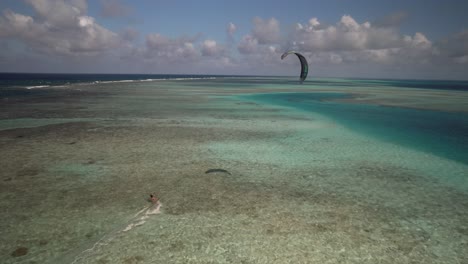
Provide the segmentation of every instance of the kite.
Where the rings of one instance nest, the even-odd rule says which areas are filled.
[[[282,54],[281,59],[283,59],[290,54],[295,54],[299,59],[301,64],[301,68],[300,79],[301,83],[306,79],[308,72],[308,65],[307,61],[303,55],[297,52],[293,51],[289,51]]]

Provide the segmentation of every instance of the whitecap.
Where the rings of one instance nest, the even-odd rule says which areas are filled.
[[[50,87],[50,85],[40,85],[38,86],[27,86],[26,89],[34,89],[43,88]]]

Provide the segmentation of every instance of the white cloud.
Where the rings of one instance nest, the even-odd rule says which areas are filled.
[[[406,36],[402,39],[404,39],[405,43],[412,47],[424,49],[428,49],[431,48],[432,44],[426,37],[426,36],[419,32],[418,32],[412,37],[410,36]]]
[[[50,25],[56,27],[62,28],[75,27],[76,23],[76,17],[86,15],[87,9],[87,1],[83,0],[79,1],[79,0],[70,1],[60,0],[27,0],[25,1],[31,5],[38,16],[39,20],[38,23],[46,22]]]
[[[199,56],[199,51],[195,47],[194,43],[198,37],[189,38],[185,37],[175,38],[169,38],[164,36],[160,34],[148,34],[146,37],[146,46],[145,55],[149,58],[154,58],[156,57],[163,58],[169,61],[179,61],[182,59],[193,59]]]
[[[19,14],[15,13],[10,10],[5,10],[2,17],[0,17],[0,36],[7,37],[13,35],[17,32],[23,32],[28,33],[29,29],[33,29],[35,27],[34,23],[34,19],[32,17]]]
[[[373,28],[369,22],[365,22],[361,24],[357,23],[351,16],[345,15],[341,19],[336,26],[321,27],[317,18],[312,18],[306,26],[299,23],[293,35],[293,41],[298,44],[298,48],[304,51],[314,52],[329,51],[340,51],[358,50],[373,49],[392,48],[401,41],[400,37],[395,30],[387,28]]]
[[[224,50],[224,48],[219,45],[216,41],[212,40],[205,40],[202,44],[201,48],[201,52],[203,56],[218,56],[222,54]]]
[[[150,34],[146,36],[146,44],[148,48],[153,49],[159,50],[164,49],[169,46],[170,46],[171,42],[171,40],[159,34]]]
[[[299,51],[303,52],[314,60],[318,60],[332,64],[360,63],[369,62],[377,65],[389,65],[393,64],[406,65],[411,64],[416,65],[429,63],[438,52],[429,39],[422,33],[418,32],[411,36],[406,36],[402,35],[393,27],[381,27],[373,26],[370,22],[358,23],[355,19],[348,15],[343,15],[336,25],[322,26],[317,18],[311,18],[307,24],[302,24],[298,23],[292,35],[292,40],[290,45]]]
[[[244,35],[240,41],[237,47],[238,51],[242,54],[265,53],[269,47],[273,47],[279,45],[280,39],[280,32],[279,21],[274,18],[270,18],[269,20],[264,20],[256,16],[253,21],[254,26],[250,34]]]
[[[320,24],[320,23],[317,18],[313,17],[315,18],[311,18],[309,21],[310,26],[314,27],[318,27]]]
[[[94,18],[87,16],[79,16],[78,18],[77,16],[79,26],[82,27],[88,27],[93,26],[94,22]]]
[[[269,44],[276,43],[280,38],[280,32],[279,21],[274,18],[265,21],[262,19],[258,17],[257,17],[253,19],[254,27],[252,30],[252,34],[251,35],[257,40],[259,44]]]
[[[250,54],[256,52],[258,44],[258,40],[252,36],[250,35],[245,35],[240,42],[238,46],[238,51],[242,54]]]
[[[101,26],[95,22],[94,18],[86,15],[87,8],[86,1],[42,0],[28,0],[27,2],[31,4],[36,13],[37,19],[17,13],[7,9],[0,18],[0,34],[4,37],[19,40],[34,50],[49,54],[64,55],[96,55],[118,46],[120,41],[117,34]]]
[[[344,15],[334,24],[324,24],[315,16],[304,22],[299,22],[287,32],[280,32],[280,22],[275,18],[263,19],[258,17],[254,18],[251,31],[239,39],[233,39],[238,29],[234,23],[228,23],[225,28],[227,37],[225,42],[218,39],[201,39],[201,35],[170,37],[156,33],[147,34],[140,37],[140,32],[135,28],[124,27],[116,33],[104,27],[99,23],[99,19],[88,14],[87,2],[83,0],[24,0],[32,6],[34,13],[30,15],[21,14],[6,9],[0,17],[0,36],[5,43],[11,40],[19,42],[36,55],[33,61],[37,62],[44,58],[49,58],[56,68],[60,69],[60,60],[64,64],[79,60],[81,64],[99,61],[100,65],[104,65],[103,55],[108,54],[109,69],[113,68],[119,58],[127,60],[124,65],[136,65],[143,71],[150,69],[165,71],[208,73],[212,72],[221,73],[266,74],[284,73],[286,65],[298,65],[296,60],[280,60],[281,53],[288,49],[299,50],[308,60],[313,74],[320,74],[320,69],[327,70],[340,69],[347,74],[374,72],[386,72],[389,68],[395,76],[408,74],[408,69],[421,72],[443,68],[446,73],[455,68],[457,73],[467,73],[468,53],[468,31],[463,31],[440,41],[431,41],[422,31],[406,36],[399,32],[398,26],[405,17],[406,13],[398,13],[372,23],[365,21],[356,21],[351,15]],[[0,56],[10,60],[15,56],[10,56],[6,50]],[[107,0],[102,3],[115,4],[120,2]],[[294,67],[286,67],[292,71],[296,71]],[[19,57],[20,49],[15,49]],[[136,68],[128,68],[134,72]]]

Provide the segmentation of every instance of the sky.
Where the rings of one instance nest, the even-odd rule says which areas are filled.
[[[291,76],[299,74],[300,67],[298,59],[291,55],[281,61],[281,53],[292,49],[303,54],[309,62],[309,77],[401,78],[406,79],[468,79],[468,0],[391,0],[331,0],[327,1],[311,0],[250,0],[222,1],[208,0],[190,1],[170,0],[0,0],[0,72],[91,73],[198,74],[247,75],[268,75]]]

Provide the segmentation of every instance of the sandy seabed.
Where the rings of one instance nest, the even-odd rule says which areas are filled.
[[[164,81],[124,84],[105,84],[54,89],[39,98],[3,99],[0,109],[0,258],[2,263],[468,263],[468,195],[464,188],[468,166],[359,135],[322,116],[247,100],[231,95],[297,89],[296,85],[273,86],[253,84],[240,89],[217,80],[194,81]],[[371,89],[361,91],[355,100],[392,105],[399,93],[395,87],[390,95]],[[149,193],[156,193],[163,205],[157,214],[147,200]],[[433,98],[434,108],[446,107],[455,108],[429,91],[427,97]],[[451,184],[436,177],[449,169],[458,182]],[[404,93],[409,108],[420,104],[427,108],[430,103],[410,103],[412,90]],[[443,92],[445,96],[463,104],[460,96],[461,92]],[[222,169],[229,172],[206,173],[208,169]],[[300,87],[301,91],[310,91],[306,85]]]

